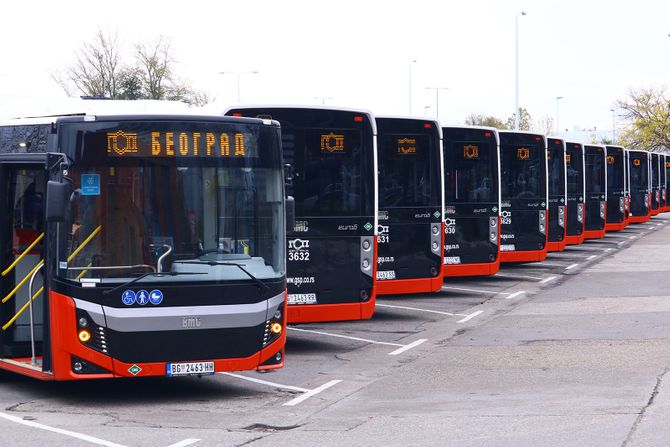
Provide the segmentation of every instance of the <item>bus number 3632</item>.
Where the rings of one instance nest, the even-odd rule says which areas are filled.
[[[288,260],[291,261],[309,261],[310,259],[310,253],[306,251],[289,251],[288,256]]]

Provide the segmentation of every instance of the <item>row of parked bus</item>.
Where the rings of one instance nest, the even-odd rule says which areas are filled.
[[[228,110],[227,115],[279,120],[282,128],[282,147],[287,176],[287,193],[295,199],[296,223],[287,230],[288,267],[288,321],[292,323],[370,318],[374,312],[376,295],[439,292],[445,278],[456,276],[493,275],[502,263],[543,261],[550,252],[625,228],[629,223],[646,221],[656,213],[667,211],[666,194],[670,156],[643,151],[630,151],[620,146],[576,143],[529,132],[499,131],[493,128],[445,126],[434,120],[392,117],[376,117],[363,111],[310,108],[245,106]]]
[[[668,209],[666,201],[668,159],[663,154],[626,150],[619,146],[584,145],[531,133],[500,131],[490,128],[443,126],[435,120],[374,116],[366,111],[308,107],[236,107],[223,116],[82,114],[11,120],[0,125],[0,368],[44,380],[98,379],[115,377],[200,375],[233,370],[282,368],[287,323],[367,319],[373,315],[377,295],[438,292],[450,276],[495,275],[501,262],[539,262],[551,251],[614,231]]]

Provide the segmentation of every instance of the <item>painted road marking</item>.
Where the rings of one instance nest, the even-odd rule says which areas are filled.
[[[225,372],[221,372],[220,374],[226,375],[255,383],[269,386],[275,388],[284,389],[292,391],[296,391],[302,393],[301,395],[283,404],[285,406],[294,406],[343,381],[341,380],[332,380],[316,388],[312,389],[303,388],[294,386],[281,384],[237,374]]]
[[[91,443],[107,447],[126,447],[126,446],[91,436],[80,433],[48,426],[43,424],[27,420],[11,415],[3,413],[0,413],[0,417],[9,421],[32,427],[60,434],[71,437]]]
[[[518,275],[512,274],[514,275],[508,275],[497,273],[491,278],[494,279],[497,277],[506,278],[518,279],[517,278],[525,279],[529,279],[537,281],[540,281],[544,279],[543,277],[532,276],[528,275]]]
[[[327,332],[303,329],[290,327],[287,329],[302,332],[311,333],[319,335],[329,336],[333,337],[342,338],[374,344],[384,345],[389,346],[394,346],[400,348],[395,350],[387,355],[397,355],[402,352],[406,351],[413,348],[426,341],[428,339],[420,339],[407,345],[398,343],[378,341],[363,338],[331,333]]]
[[[587,260],[591,260],[597,257],[597,255],[592,255],[586,258]]]
[[[332,380],[314,389],[308,391],[302,395],[295,398],[290,401],[283,404],[283,406],[294,406],[299,404],[304,401],[341,382],[341,380]]]
[[[572,264],[564,269],[566,270],[566,271],[574,268],[580,265],[577,263],[573,264]]]
[[[462,319],[457,321],[457,323],[464,323],[475,317],[479,315],[484,312],[481,310],[479,310],[474,312]]]
[[[190,445],[194,444],[200,441],[200,439],[193,438],[189,438],[176,443],[169,446],[167,447],[186,447]]]
[[[301,332],[311,333],[319,335],[329,336],[334,337],[347,339],[364,342],[372,344],[388,345],[389,346],[404,347],[405,345],[397,343],[377,341],[363,338],[344,335],[331,333],[327,332],[296,328],[292,327],[288,327],[289,331],[290,330]]]
[[[547,267],[563,267],[566,265],[563,263],[549,262],[545,261],[541,261],[539,262],[535,262],[528,266],[529,267],[536,267],[534,266],[542,267],[546,266]]]
[[[397,309],[409,310],[423,312],[432,313],[449,316],[466,316],[466,314],[450,313],[448,312],[432,310],[412,307],[383,304],[377,302],[375,307],[381,307]]]
[[[442,290],[453,290],[470,292],[474,293],[489,294],[495,295],[500,293],[504,294],[504,292],[500,292],[487,290],[475,289],[466,288],[460,287],[444,286],[443,285]]]
[[[522,290],[523,291],[518,291],[506,297],[506,299],[512,299],[518,296],[525,294],[526,292]]]
[[[553,277],[549,277],[541,281],[540,280],[540,284],[545,284],[556,279],[558,277],[554,276],[551,276]]]
[[[388,354],[389,355],[398,355],[406,351],[411,349],[424,343],[428,339],[419,339],[411,343]]]
[[[238,374],[227,372],[219,372],[221,374],[241,379],[260,384],[282,389],[304,393],[308,392],[310,390],[304,388],[288,385],[281,384],[273,382],[255,378],[250,377]]]

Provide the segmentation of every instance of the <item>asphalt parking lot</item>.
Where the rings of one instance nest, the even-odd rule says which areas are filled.
[[[642,427],[641,414],[626,401],[633,395],[648,403],[647,376],[657,369],[666,340],[670,339],[670,324],[666,320],[662,280],[670,254],[649,257],[663,234],[670,235],[670,217],[659,215],[646,222],[549,256],[544,262],[503,266],[499,274],[485,278],[449,278],[439,294],[380,297],[374,317],[370,321],[308,324],[289,327],[286,368],[266,373],[251,372],[173,379],[162,378],[70,383],[44,383],[6,373],[0,374],[0,427],[3,433],[0,445],[108,446],[303,445],[417,445],[658,445],[652,433],[637,443],[628,426]],[[566,309],[567,303],[591,302],[584,308],[592,310],[603,278],[611,278],[614,271],[623,297],[643,295],[638,302],[652,310],[641,313],[620,299],[576,317],[574,308]],[[609,375],[598,369],[598,362],[584,369],[597,355],[590,351],[592,344],[606,339],[647,344],[611,353],[614,368]],[[588,382],[595,401],[581,402],[588,412],[571,414],[551,400]],[[541,359],[561,365],[561,376],[546,386],[517,368],[517,364],[537,362]],[[575,320],[555,328],[558,317],[535,324],[541,313],[532,307],[544,303],[554,316],[569,315]],[[600,322],[599,315],[621,318],[630,313],[637,320],[615,320],[611,327]],[[539,341],[552,343],[550,352],[536,350],[531,359],[521,348],[540,349]],[[529,381],[522,394],[505,395],[505,390]],[[638,272],[656,272],[659,280],[642,281]],[[640,323],[643,318],[648,337],[628,329]],[[609,411],[602,411],[600,400],[615,401]],[[568,349],[566,343],[579,338],[580,350]],[[612,261],[625,253],[634,258],[621,264]],[[518,409],[526,419],[504,420]],[[535,431],[528,428],[533,417],[543,421]],[[590,377],[602,376],[602,384],[590,384]],[[583,432],[573,428],[581,423],[593,428]],[[626,428],[622,435],[611,427]],[[457,394],[463,398],[456,403],[451,398]],[[554,438],[541,438],[542,430]],[[546,391],[548,406],[541,405]],[[496,377],[505,388],[498,390]],[[631,382],[622,379],[630,372]]]

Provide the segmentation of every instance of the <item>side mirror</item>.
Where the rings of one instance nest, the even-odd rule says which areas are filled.
[[[286,224],[286,233],[293,233],[295,225],[296,218],[295,217],[295,199],[291,196],[287,196],[285,200]]]
[[[65,220],[66,214],[69,208],[71,192],[71,188],[70,184],[66,182],[48,181],[47,186],[46,209],[46,220],[49,222],[61,222]]]

